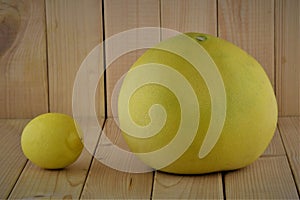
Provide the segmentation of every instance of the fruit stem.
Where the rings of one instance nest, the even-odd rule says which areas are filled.
[[[205,41],[207,38],[204,36],[198,36],[195,38],[199,41]]]

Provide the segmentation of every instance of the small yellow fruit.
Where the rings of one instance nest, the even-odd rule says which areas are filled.
[[[167,172],[183,174],[197,174],[236,169],[244,167],[257,159],[265,150],[274,134],[277,121],[277,105],[272,86],[264,70],[256,60],[238,47],[224,40],[210,35],[198,33],[189,33],[176,36],[163,41],[143,54],[131,68],[124,79],[119,96],[118,108],[120,127],[127,143],[131,150],[138,155],[140,159],[153,168]]]
[[[64,114],[56,113],[47,113],[39,116],[30,121],[23,130],[21,138],[21,143],[22,149],[26,157],[35,164],[42,168],[51,169],[58,169],[63,168],[75,162],[80,155],[82,151],[83,147],[81,140],[81,133],[79,132],[74,120],[69,116]]]

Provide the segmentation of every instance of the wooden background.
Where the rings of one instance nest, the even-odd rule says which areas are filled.
[[[299,199],[300,189],[300,155],[299,151],[300,109],[300,30],[300,0],[23,0],[0,0],[0,161],[0,199],[8,197],[12,199],[54,198],[81,199],[95,198],[160,199],[164,198],[243,199]],[[156,171],[151,173],[135,174],[121,172],[110,168],[99,162],[85,148],[78,160],[71,166],[63,170],[44,170],[27,161],[21,150],[20,143],[21,132],[31,118],[45,112],[60,112],[72,115],[72,92],[75,76],[82,61],[97,44],[115,34],[132,28],[149,26],[170,28],[183,32],[205,32],[229,40],[247,51],[257,59],[265,69],[272,83],[277,97],[280,117],[274,137],[265,153],[253,164],[240,170],[214,173],[200,176],[176,176]],[[140,50],[126,54],[114,62],[98,85],[97,104],[98,115],[102,118],[109,117],[101,122],[106,133],[119,146],[125,146],[117,126],[111,117],[110,102],[112,92],[116,82],[144,50]],[[96,156],[102,155],[96,140],[93,146]],[[94,124],[89,127],[92,132],[98,130]]]
[[[45,112],[59,112],[72,114],[72,92],[75,75],[82,61],[93,48],[106,38],[118,33],[132,28],[149,26],[171,28],[183,32],[203,32],[215,35],[228,40],[244,49],[261,63],[268,75],[273,85],[277,98],[280,116],[300,116],[300,0],[152,0],[28,0],[24,1],[14,0],[0,0],[0,118],[31,118]],[[120,57],[106,73],[106,77],[98,84],[97,111],[99,116],[112,116],[110,105],[111,94],[116,82],[144,50],[139,50]]]

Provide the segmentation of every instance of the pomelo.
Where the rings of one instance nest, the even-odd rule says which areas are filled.
[[[188,33],[175,36],[164,41],[144,53],[129,70],[124,80],[120,91],[118,103],[118,111],[120,126],[126,141],[131,150],[146,164],[158,170],[172,173],[185,174],[197,174],[236,169],[244,167],[256,160],[264,151],[273,137],[277,122],[277,105],[272,86],[266,74],[261,66],[254,58],[238,47],[227,41],[210,35],[199,33]]]

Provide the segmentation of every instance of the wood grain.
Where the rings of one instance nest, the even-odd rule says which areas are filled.
[[[142,174],[131,174],[119,172],[109,168],[94,159],[90,173],[87,173],[88,167],[91,160],[91,155],[85,150],[79,160],[65,170],[43,170],[28,162],[12,192],[9,198],[80,198],[150,198],[152,187],[152,173]],[[279,118],[279,127],[289,159],[290,166],[285,156],[275,155],[270,155],[262,157],[248,167],[230,172],[225,173],[225,180],[226,198],[244,199],[249,198],[255,199],[262,198],[268,198],[297,199],[297,193],[294,179],[299,187],[299,140],[300,120],[298,116],[293,118]],[[214,174],[195,176],[181,176],[157,172],[155,176],[154,181],[154,186],[152,194],[154,199],[169,198],[222,198],[222,191],[220,174]],[[0,140],[0,152],[1,160],[4,160],[5,165],[1,164],[1,191],[6,191],[2,188],[9,186],[7,191],[11,190],[13,185],[22,169],[26,161],[19,147],[20,133],[27,120],[0,120],[0,132],[2,136]],[[109,119],[105,127],[110,139],[123,148],[127,148],[113,119]],[[96,137],[92,145],[96,145]],[[82,195],[80,195],[83,186],[84,188]],[[96,127],[91,124],[88,127]]]
[[[286,117],[282,118],[279,118],[279,127],[282,137],[286,151],[294,177],[295,181],[296,182],[299,194],[300,194],[300,142],[300,117]]]
[[[206,33],[214,35],[217,35],[217,12],[216,1],[206,0],[188,0],[184,1],[178,0],[161,0],[161,26],[164,28],[168,28],[176,30],[180,32],[195,32]],[[162,36],[163,40],[169,36],[163,34]]]
[[[158,0],[124,0],[120,1],[116,0],[104,0],[105,37],[106,39],[113,35],[121,32],[127,30],[140,27],[160,27],[159,2]],[[113,63],[109,66],[106,66],[107,68],[106,72],[107,76],[106,86],[107,92],[107,112],[109,117],[113,116],[111,105],[116,105],[115,101],[112,104],[112,94],[117,82],[128,70],[138,57],[142,55],[145,50],[136,50],[124,55],[120,57]],[[106,56],[109,56],[110,52],[117,48],[119,44],[116,44],[116,46],[110,46],[110,49],[106,49]],[[136,41],[126,41],[129,43],[133,42],[135,43],[139,43],[139,40],[145,40],[145,38],[136,38]]]
[[[296,188],[291,171],[290,172],[288,161],[285,156],[277,156],[275,157],[264,157],[260,158],[248,167],[225,174],[225,180],[226,198],[231,199],[298,199],[297,189]]]
[[[91,158],[90,154],[85,150],[84,150],[81,157],[82,157],[80,161],[70,167],[63,170],[48,170],[42,169],[38,167],[30,162],[28,162],[15,187],[10,196],[10,198],[15,199],[52,198],[57,199],[78,199],[80,195],[87,173],[89,165]]]
[[[0,95],[0,118],[29,118],[48,111],[47,71],[45,25],[44,1],[21,1],[15,0],[7,1],[5,0],[0,2]]]
[[[200,32],[217,35],[217,16],[216,1],[204,0],[199,1],[195,0],[182,1],[178,0],[161,0],[161,25],[162,27],[176,30],[180,32]],[[223,198],[222,179],[221,173],[199,176],[180,176],[157,172],[155,174],[153,193],[153,199],[171,198],[172,199],[196,199],[200,198],[207,199],[218,199]],[[162,33],[162,39],[167,39],[170,35]]]
[[[300,142],[300,118],[298,117],[282,117],[280,118],[279,119],[279,129],[282,136],[282,140],[283,140],[286,151],[288,155],[293,156],[300,156],[300,150],[299,146]]]
[[[197,175],[185,176],[175,175],[159,172],[158,171],[155,175],[153,191],[153,199],[223,199],[222,178],[221,173],[216,173],[205,175]]]
[[[0,169],[0,199],[6,199],[8,196],[23,169],[25,165],[27,160],[23,154],[21,148],[20,139],[21,141],[21,135],[22,131],[28,120],[8,120],[0,119],[0,133],[1,137],[0,142],[0,158],[1,162]]]
[[[76,162],[64,169],[60,170],[48,170],[42,169],[38,167],[31,162],[27,163],[16,184],[12,192],[9,197],[12,199],[28,199],[39,198],[68,199],[79,199],[83,187],[85,183],[86,176],[87,176],[90,164],[92,160],[92,155],[97,143],[98,138],[94,138],[94,142],[87,143],[93,151],[89,153],[86,147]],[[97,126],[95,121],[95,123],[90,123],[86,131],[91,132],[99,131]]]
[[[20,136],[23,128],[29,120],[0,120],[0,198],[24,199],[41,198],[75,199],[82,198],[125,198],[129,199],[202,198],[255,199],[271,198],[288,199],[299,199],[300,189],[300,153],[299,149],[300,117],[300,71],[298,58],[300,50],[300,0],[214,0],[189,0],[185,1],[175,0],[54,0],[36,1],[0,0],[0,118],[30,118],[48,111],[72,114],[72,93],[75,76],[83,59],[101,40],[105,28],[105,38],[132,28],[148,26],[170,28],[182,32],[203,32],[219,36],[232,42],[244,49],[261,63],[269,77],[275,89],[279,107],[279,116],[298,116],[280,118],[274,138],[262,156],[254,163],[243,169],[223,173],[223,184],[221,173],[195,176],[187,176],[173,175],[160,172],[140,174],[125,173],[109,168],[92,157],[97,144],[99,130],[93,121],[87,126],[88,130],[96,133],[95,138],[88,138],[87,143],[91,152],[85,149],[80,157],[74,164],[63,170],[42,170],[26,160],[20,147]],[[122,56],[107,69],[106,87],[102,78],[98,85],[96,105],[98,115],[101,119],[100,125],[104,124],[105,108],[111,117],[111,97],[115,84],[145,50],[138,50]],[[128,148],[120,136],[120,130],[110,117],[105,125],[105,130],[112,141],[124,149]],[[104,90],[105,86],[107,90],[107,105],[104,105]],[[96,156],[101,154],[101,149],[97,149]],[[102,3],[104,3],[104,13],[102,13]],[[160,37],[165,40],[167,34]],[[105,24],[101,23],[103,15]],[[112,49],[106,51],[107,56]],[[139,38],[133,42],[140,42]]]
[[[218,1],[218,24],[219,36],[222,38],[232,42],[243,49],[255,58],[263,66],[273,86],[274,86],[274,15],[274,0],[227,0],[225,1]]]
[[[284,155],[286,154],[285,151],[282,140],[281,141],[281,136],[280,136],[278,128],[277,128],[271,141],[269,145],[265,151],[262,156],[273,156]]]
[[[300,1],[296,0],[285,0],[287,1],[276,0],[275,14],[275,37],[276,79],[276,89],[279,108],[279,116],[293,116],[300,115],[300,69],[299,65],[300,47]]]
[[[110,198],[117,199],[149,199],[151,194],[152,186],[153,172],[145,173],[128,173],[119,171],[106,166],[96,159],[94,159],[82,194],[82,199],[106,199]],[[128,150],[128,148],[121,134],[120,130],[112,118],[107,118],[104,129],[105,134],[108,136],[113,143],[123,149]],[[103,155],[100,148],[98,147],[95,157],[100,157]],[[128,158],[124,157],[123,159],[129,162]]]
[[[72,96],[74,80],[77,72],[83,60],[94,47],[102,41],[102,5],[100,0],[91,0],[87,1],[77,0],[46,0],[47,26],[48,50],[49,83],[50,112],[60,112],[72,115]],[[96,103],[100,105],[97,111],[98,115],[104,116],[104,84],[99,83],[97,98],[101,101]]]

